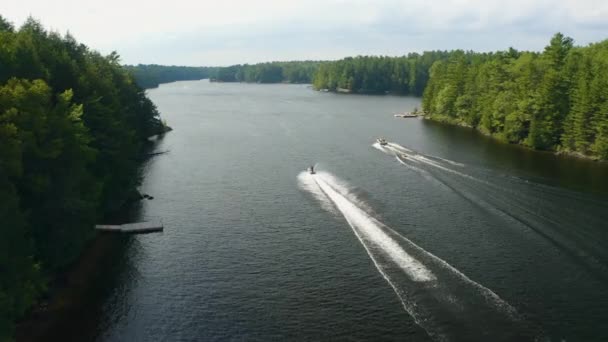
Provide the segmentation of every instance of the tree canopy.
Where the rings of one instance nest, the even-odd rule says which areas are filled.
[[[217,73],[217,68],[211,67],[198,67],[176,66],[168,66],[152,64],[149,65],[139,64],[134,66],[126,65],[125,68],[132,73],[135,80],[140,87],[145,88],[153,88],[158,87],[159,84],[177,81],[192,80],[197,80],[209,78]]]
[[[104,56],[75,41],[72,37],[46,31],[36,20],[29,19],[18,30],[0,16],[0,204],[0,340],[11,339],[13,321],[25,312],[45,290],[47,279],[75,260],[94,233],[93,226],[96,220],[117,210],[138,185],[138,160],[149,136],[163,131],[157,110],[141,88],[136,85],[132,75],[119,65],[119,56],[115,53]]]
[[[608,160],[608,59],[608,40],[584,47],[574,47],[572,39],[558,33],[552,39],[542,53],[520,52],[513,49],[494,53],[480,53],[456,54],[444,61],[439,61],[432,66],[428,85],[423,95],[423,108],[430,118],[471,126],[507,142],[523,144],[536,149],[564,151]]]
[[[349,57],[336,61],[322,64],[314,75],[313,86],[317,89],[327,89],[331,91],[338,91],[363,94],[383,94],[389,92],[404,95],[421,95],[427,83],[429,70],[435,61],[447,59],[451,54],[460,54],[461,52],[430,51],[422,54],[412,53],[402,57],[368,56]]]
[[[267,83],[311,83],[314,74],[319,66],[324,62],[310,61],[295,61],[293,62],[276,62],[253,64],[236,65],[217,68],[214,76],[212,76],[212,81],[229,82]]]

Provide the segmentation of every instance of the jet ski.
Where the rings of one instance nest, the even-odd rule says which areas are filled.
[[[314,169],[314,166],[310,166],[307,170],[311,175],[317,174],[316,173]]]
[[[378,138],[377,141],[381,146],[385,146],[389,143],[385,140],[387,139],[382,138]]]

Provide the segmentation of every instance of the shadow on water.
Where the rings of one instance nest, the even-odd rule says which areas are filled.
[[[24,321],[19,324],[16,335],[17,341],[94,341],[99,333],[98,329],[100,318],[102,314],[102,305],[109,297],[124,275],[132,273],[129,269],[133,267],[127,257],[127,252],[135,241],[131,236],[109,234],[100,234],[94,240],[76,263],[70,270],[58,278],[55,285],[58,289],[54,291],[47,306],[34,312]]]
[[[121,279],[127,274],[133,274],[133,266],[129,261],[127,252],[136,241],[131,236],[109,236],[107,246],[104,257],[100,258],[99,262],[88,266],[97,268],[95,275],[82,286],[91,286],[83,292],[82,301],[65,312],[57,325],[53,326],[44,340],[61,341],[93,341],[100,335],[99,325],[103,312],[103,304],[111,295],[116,287],[121,283]],[[74,325],[74,321],[79,323]]]
[[[138,242],[135,236],[112,233],[97,233],[76,262],[53,280],[48,300],[37,307],[23,320],[17,324],[16,341],[95,341],[103,332],[103,306],[121,284],[127,283],[124,277],[132,277],[137,274],[131,259],[134,247]],[[142,220],[142,200],[128,200],[121,209],[105,218],[103,222],[110,223],[136,222]],[[146,165],[154,156],[150,154],[162,140],[164,136],[157,136],[150,139],[150,144],[145,150],[139,173],[141,178]]]

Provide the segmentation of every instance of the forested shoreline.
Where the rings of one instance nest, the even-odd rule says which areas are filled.
[[[275,62],[252,64],[235,65],[226,67],[218,67],[210,81],[227,82],[267,83],[311,83],[313,76],[319,67],[324,62],[316,61],[292,61],[290,62]]]
[[[321,64],[313,78],[314,89],[357,94],[391,94],[423,96],[423,109],[428,119],[471,127],[506,142],[524,145],[534,149],[573,154],[588,158],[608,160],[608,40],[585,47],[575,47],[572,39],[557,33],[542,53],[532,52],[522,52],[512,49],[491,53],[477,53],[470,51],[432,51],[421,54],[412,53],[402,57],[368,56],[349,57],[341,60]]]
[[[473,127],[506,142],[520,144],[536,149],[563,152],[608,161],[608,58],[608,40],[583,47],[575,47],[572,39],[561,34],[556,34],[542,53],[522,52],[512,49],[503,52],[489,53],[458,52],[451,55],[449,59],[435,63],[431,69],[430,78],[423,97],[423,108],[430,119]]]
[[[376,56],[365,56],[349,57],[336,61],[321,64],[313,78],[313,87],[318,90],[324,89],[341,92],[359,94],[379,94],[392,93],[396,94],[421,96],[429,79],[429,70],[436,61],[445,60],[456,52],[440,51],[429,51],[421,54],[413,53],[400,57]]]
[[[199,80],[213,77],[217,72],[218,68],[212,67],[199,67],[177,66],[168,66],[152,64],[139,64],[137,65],[124,65],[125,69],[132,73],[138,85],[143,88],[156,88],[160,84],[178,81],[193,80]]]
[[[149,143],[147,138],[164,130],[158,111],[127,70],[119,64],[119,56],[115,53],[104,56],[80,43],[70,36],[47,31],[36,21],[30,18],[18,29],[0,16],[0,204],[0,223],[0,340],[10,340],[14,330],[14,321],[24,315],[46,291],[49,280],[74,262],[94,235],[93,225],[100,219],[118,211],[136,191],[140,181],[139,168],[142,152]]]

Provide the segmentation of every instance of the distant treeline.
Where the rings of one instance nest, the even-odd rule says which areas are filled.
[[[105,57],[70,37],[48,32],[35,20],[30,19],[18,30],[0,16],[0,341],[10,340],[13,333],[13,322],[27,311],[45,291],[48,279],[74,261],[94,234],[93,227],[97,220],[119,209],[140,183],[138,161],[149,137],[164,130],[156,108],[126,70],[120,64],[115,52]]]
[[[198,80],[213,77],[217,72],[217,68],[213,67],[198,67],[176,66],[167,66],[151,64],[147,65],[140,64],[135,66],[127,65],[123,67],[132,73],[138,85],[143,88],[153,88],[158,87],[159,84],[186,80]]]
[[[431,51],[421,54],[413,53],[400,57],[368,56],[349,57],[336,61],[322,64],[314,76],[313,85],[316,90],[327,89],[331,91],[337,91],[364,94],[376,94],[393,93],[405,95],[422,95],[429,78],[429,69],[436,61],[445,60],[457,52]]]
[[[574,47],[572,39],[556,33],[542,53],[510,51],[491,53],[454,52],[447,60],[435,63],[431,69],[430,79],[423,98],[423,108],[430,118],[470,126],[508,142],[522,144],[537,149],[563,151],[608,160],[608,40],[585,47]]]
[[[322,62],[316,61],[296,61],[292,62],[274,62],[254,64],[235,65],[227,67],[221,67],[217,69],[214,77],[212,77],[211,81],[228,82],[270,83],[311,83],[314,74]]]

